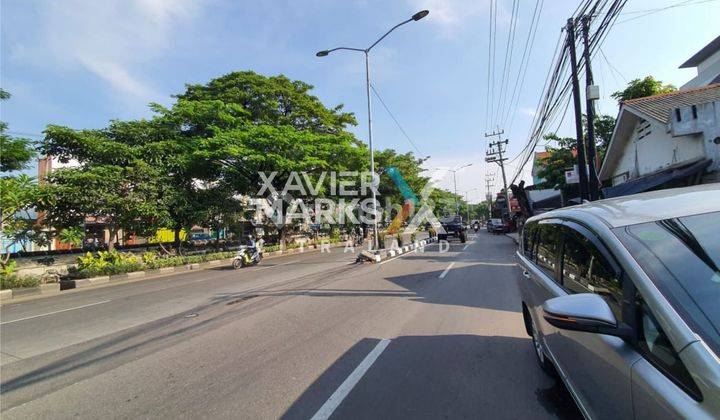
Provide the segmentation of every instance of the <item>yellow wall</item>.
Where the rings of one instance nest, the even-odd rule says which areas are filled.
[[[156,232],[155,237],[149,238],[149,242],[153,243],[162,242],[174,242],[174,231],[170,229],[162,228],[164,229],[160,229]],[[187,232],[185,230],[181,230],[180,235],[180,240],[185,240],[187,236]]]

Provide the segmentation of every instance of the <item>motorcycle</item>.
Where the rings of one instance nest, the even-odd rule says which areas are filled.
[[[477,223],[473,225],[474,232],[477,233],[479,229],[479,223],[478,225]]]
[[[233,261],[233,268],[236,269],[252,265],[256,265],[260,263],[263,257],[262,252],[254,248],[249,247],[243,244],[239,249]]]

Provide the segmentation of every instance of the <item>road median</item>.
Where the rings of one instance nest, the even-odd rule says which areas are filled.
[[[78,279],[68,279],[53,283],[41,284],[35,287],[7,289],[0,291],[0,304],[4,304],[56,295],[66,291],[78,289],[87,289],[121,283],[147,280],[184,273],[188,271],[197,271],[225,265],[231,266],[234,258],[227,258],[218,260],[145,270],[112,275]],[[308,253],[314,253],[321,250],[348,246],[348,242],[341,242],[331,243],[327,242],[316,245],[275,251],[265,254],[264,259],[270,259],[293,255],[302,255]]]

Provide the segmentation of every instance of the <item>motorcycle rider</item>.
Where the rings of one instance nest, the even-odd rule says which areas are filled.
[[[251,261],[255,260],[258,256],[259,252],[259,250],[256,243],[255,238],[253,235],[248,235],[247,238],[247,244],[248,254],[250,255],[250,259]]]

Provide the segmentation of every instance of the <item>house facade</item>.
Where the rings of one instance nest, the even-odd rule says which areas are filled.
[[[680,88],[681,90],[694,88],[713,84],[720,83],[720,36],[718,36],[679,67],[682,68],[697,68],[697,76],[692,79]]]
[[[720,83],[697,88],[685,89],[670,93],[625,101],[621,105],[614,132],[599,174],[600,179],[606,187],[603,191],[606,197],[631,194],[649,190],[720,181]]]

